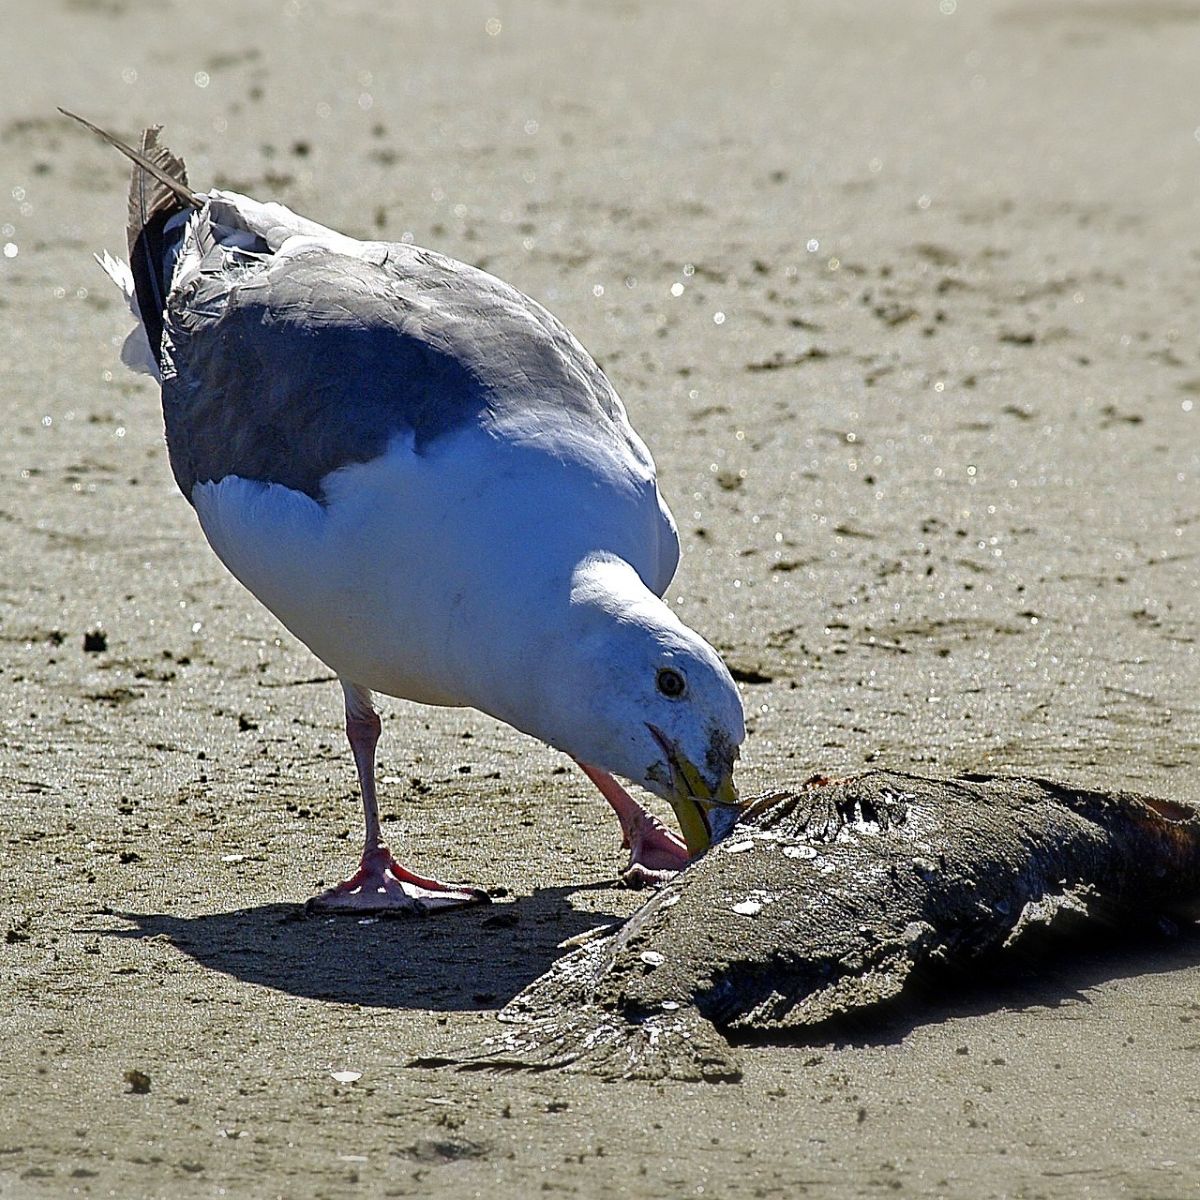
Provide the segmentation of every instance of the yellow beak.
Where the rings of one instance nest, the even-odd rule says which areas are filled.
[[[676,813],[689,853],[694,857],[705,852],[713,842],[724,836],[736,821],[741,806],[731,771],[722,778],[715,791],[711,789],[695,766],[681,755],[672,758],[673,776],[673,789],[669,799]]]

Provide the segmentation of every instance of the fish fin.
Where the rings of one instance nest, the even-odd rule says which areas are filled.
[[[633,1022],[591,1004],[581,1008],[529,1022],[519,1022],[473,1046],[409,1061],[408,1066],[450,1068],[460,1071],[537,1072],[555,1070],[593,1075],[607,1081],[628,1080],[656,1081],[666,1079],[688,1082],[737,1082],[743,1074],[738,1059],[718,1031],[693,1008],[657,1013]]]
[[[811,843],[833,843],[848,829],[872,828],[884,831],[903,824],[907,817],[906,794],[873,787],[876,771],[861,776],[839,779],[816,775],[806,780],[799,790],[766,793],[748,802],[739,815],[739,822],[763,830],[780,828]]]

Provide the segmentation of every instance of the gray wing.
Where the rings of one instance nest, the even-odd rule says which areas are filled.
[[[187,265],[182,258],[167,305],[163,352],[163,406],[172,470],[189,500],[194,485],[230,475],[286,485],[321,500],[321,479],[343,465],[375,459],[396,434],[411,433],[417,452],[449,430],[533,411],[541,418],[603,427],[623,451],[642,459],[646,452],[627,425],[621,403],[601,370],[560,323],[539,305],[492,276],[426,250],[402,244],[364,243],[362,258],[313,242],[298,252],[275,255],[261,239],[221,244],[209,239]]]

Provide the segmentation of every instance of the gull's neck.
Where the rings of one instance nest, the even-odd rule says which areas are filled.
[[[538,594],[509,597],[510,603],[493,604],[487,615],[487,636],[480,641],[479,658],[473,665],[470,704],[559,749],[586,760],[588,755],[585,691],[599,685],[586,665],[594,660],[594,648],[611,638],[622,623],[675,622],[675,618],[629,563],[611,554],[592,554],[549,581]]]

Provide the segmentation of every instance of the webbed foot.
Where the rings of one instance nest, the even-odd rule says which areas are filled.
[[[477,903],[491,903],[487,891],[466,885],[450,884],[417,875],[397,862],[386,845],[381,844],[364,852],[359,868],[351,877],[310,899],[305,906],[306,913],[345,913],[353,915],[381,913],[409,913],[421,915]]]
[[[645,812],[625,830],[626,843],[630,849],[630,861],[620,876],[627,886],[637,889],[647,886],[657,886],[668,881],[688,864],[690,857],[685,843],[652,814]]]

